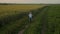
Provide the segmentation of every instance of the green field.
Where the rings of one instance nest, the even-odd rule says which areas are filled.
[[[4,6],[0,5],[1,9],[0,7],[0,16],[1,14],[0,19],[0,34],[60,34],[60,5],[2,5]],[[29,22],[28,16],[28,12],[31,11],[33,15],[33,19],[32,22]],[[6,14],[6,15],[5,16],[5,14]],[[3,17],[2,18],[2,16],[3,16]]]
[[[25,30],[24,34],[60,34],[60,5],[49,5],[51,6],[47,6],[49,7],[42,10],[43,11],[41,15],[40,13],[39,17],[38,15],[36,21],[32,24],[30,25],[28,29]]]

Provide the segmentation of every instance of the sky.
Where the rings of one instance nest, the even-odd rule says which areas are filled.
[[[35,4],[34,3],[36,4],[37,2],[37,4],[42,3],[46,4],[44,3],[48,4],[50,3],[51,4],[60,4],[60,0],[0,0],[0,3],[24,3],[22,4],[26,3],[28,4],[31,3]]]

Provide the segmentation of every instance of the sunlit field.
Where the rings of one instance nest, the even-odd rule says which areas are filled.
[[[29,12],[30,10],[34,10],[40,8],[41,8],[45,5],[0,5],[0,18],[2,16],[11,15],[18,14],[22,12]]]
[[[0,11],[10,11],[8,10],[12,11],[16,11],[27,10],[32,10],[45,6],[43,5],[0,5]]]

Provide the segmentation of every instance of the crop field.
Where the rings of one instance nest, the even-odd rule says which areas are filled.
[[[27,22],[28,18],[28,12],[30,11],[37,10],[39,7],[39,9],[45,6],[43,5],[0,5],[0,34],[11,34],[9,33],[13,34],[10,32],[12,32],[17,29],[19,29],[17,28],[23,29],[23,26],[27,24],[24,23]]]
[[[45,5],[0,5],[0,12],[3,11],[10,11],[8,10],[12,11],[16,11],[15,10],[17,11],[24,10],[31,10],[39,8]]]
[[[35,10],[35,9],[43,7],[45,5],[0,5],[0,16],[7,15],[17,14],[18,13],[19,14],[21,12],[29,12],[31,10]]]
[[[58,4],[54,5],[0,5],[1,9],[0,7],[0,34],[60,34],[60,5],[56,5]],[[33,18],[31,22],[29,22],[28,13],[31,12],[32,12],[33,16]],[[3,14],[3,18],[2,16]],[[6,14],[6,15],[5,16],[5,14]]]

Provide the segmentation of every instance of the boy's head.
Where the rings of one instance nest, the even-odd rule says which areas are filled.
[[[33,12],[28,12],[31,13]]]

